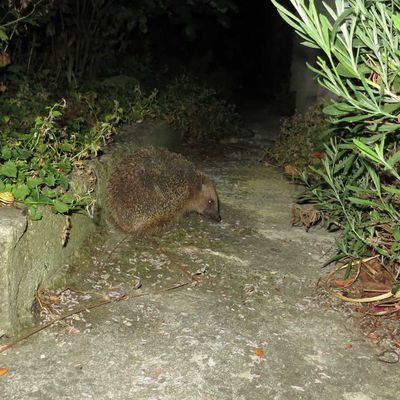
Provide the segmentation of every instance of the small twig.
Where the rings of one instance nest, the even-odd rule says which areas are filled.
[[[394,364],[399,363],[400,359],[400,354],[395,351],[388,350],[381,352],[377,357],[378,361],[390,364]],[[395,359],[393,361],[389,360],[385,360],[384,357],[387,353],[393,354]]]
[[[117,243],[108,255],[107,259],[106,259],[105,263],[108,263],[112,256],[116,250],[130,235],[126,235],[118,242]]]
[[[164,248],[160,248],[159,250],[168,257],[172,264],[173,265],[178,267],[179,271],[185,275],[191,281],[188,283],[192,283],[193,281],[197,282],[198,278],[190,271],[186,264],[183,263],[176,255],[171,253],[171,252]]]
[[[127,297],[125,294],[117,298],[105,300],[101,302],[88,306],[84,307],[61,316],[55,318],[44,325],[36,328],[27,334],[16,339],[10,343],[1,347],[0,352],[1,353],[8,349],[12,347],[16,344],[24,340],[45,329],[57,322],[62,321],[69,317],[73,315],[78,314],[84,311],[96,308],[106,304],[119,301]]]
[[[0,347],[0,353],[1,353],[13,347],[18,343],[51,326],[57,322],[62,321],[71,316],[79,313],[106,305],[112,303],[118,302],[122,300],[126,300],[128,297],[125,293],[117,298],[109,299],[87,306],[78,309],[70,312],[64,315],[58,317],[42,326],[36,328],[30,332],[16,339],[10,343]],[[158,290],[150,292],[138,294],[130,297],[132,298],[136,298],[150,295],[154,295],[166,292],[180,288],[190,284],[190,282],[185,282],[183,283],[179,283],[172,286]]]

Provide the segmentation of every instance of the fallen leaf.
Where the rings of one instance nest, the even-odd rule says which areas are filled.
[[[292,177],[292,178],[301,176],[297,168],[294,166],[290,164],[285,164],[283,168],[284,169],[283,173]]]
[[[376,340],[378,337],[378,335],[376,333],[372,332],[368,334],[367,337],[372,340]]]
[[[400,348],[400,340],[397,340],[393,341],[394,346],[398,348]]]
[[[7,374],[8,372],[9,371],[5,368],[1,368],[0,366],[0,376],[3,376]]]
[[[265,358],[264,353],[262,349],[258,347],[254,348],[254,351],[256,355],[257,356],[261,358]]]
[[[320,152],[316,151],[310,153],[311,157],[320,159],[324,159],[326,157],[325,153]]]
[[[345,348],[348,349],[352,349],[352,344],[346,344]]]
[[[354,278],[350,278],[346,279],[336,279],[333,283],[334,286],[337,287],[347,287],[354,283]]]

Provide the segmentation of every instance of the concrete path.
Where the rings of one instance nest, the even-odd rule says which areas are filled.
[[[361,333],[351,329],[345,315],[326,306],[316,292],[315,287],[326,252],[331,248],[334,238],[318,228],[308,232],[290,226],[290,205],[297,189],[272,168],[258,163],[258,157],[236,151],[223,159],[199,163],[216,181],[222,203],[222,222],[217,224],[195,215],[183,219],[165,233],[148,238],[127,237],[117,232],[100,232],[88,245],[86,251],[70,266],[75,278],[68,286],[76,292],[65,291],[60,297],[62,312],[127,294],[125,299],[74,316],[31,337],[0,355],[0,367],[7,368],[9,373],[0,378],[0,398],[10,400],[96,399],[169,400],[280,400],[297,399],[390,400],[398,397],[400,364],[385,364],[377,360],[378,351],[364,340]],[[141,288],[134,289],[138,282],[141,278]]]

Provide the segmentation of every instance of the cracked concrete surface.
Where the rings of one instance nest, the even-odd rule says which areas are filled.
[[[7,368],[9,373],[0,378],[0,397],[8,400],[41,399],[230,400],[302,399],[387,400],[398,398],[399,364],[385,364],[377,360],[377,350],[364,339],[361,333],[350,329],[346,316],[325,306],[314,289],[327,251],[331,249],[335,237],[317,228],[307,234],[303,229],[290,227],[290,203],[299,189],[289,183],[273,168],[258,163],[256,157],[227,158],[199,162],[215,180],[222,203],[223,222],[216,224],[195,214],[183,219],[161,234],[146,238],[129,237],[115,231],[98,232],[71,268],[74,272],[68,287],[87,294],[89,301],[97,301],[99,295],[116,296],[127,293],[128,298],[78,315],[67,320],[69,327],[64,324],[54,325],[0,354],[0,367]],[[189,276],[195,272],[198,284],[189,283]],[[142,287],[136,290],[133,283],[140,276]],[[177,284],[186,284],[180,288],[168,290]]]

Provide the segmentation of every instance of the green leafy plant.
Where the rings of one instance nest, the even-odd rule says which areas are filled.
[[[283,7],[276,0],[272,0],[281,15],[304,40],[303,45],[322,50],[323,56],[318,57],[315,64],[309,67],[317,74],[319,83],[338,97],[341,101],[335,101],[325,109],[326,113],[333,116],[336,123],[354,124],[353,128],[375,132],[390,132],[398,130],[397,114],[400,108],[400,98],[398,92],[400,88],[398,44],[400,36],[400,18],[398,1],[390,0],[375,1],[361,0],[335,0],[333,7],[323,2],[324,13],[318,11],[313,0],[307,3],[303,0],[290,0],[296,14]]]
[[[324,145],[329,137],[328,130],[330,125],[322,111],[322,105],[315,105],[302,114],[298,112],[293,115],[282,120],[279,136],[273,146],[268,150],[268,154],[280,165],[288,164],[293,166],[298,170],[302,170],[311,165],[316,166],[321,165],[321,158],[323,157]]]
[[[131,77],[119,76],[95,83],[90,91],[88,84],[85,91],[70,91],[60,88],[64,92],[66,100],[54,101],[51,92],[39,83],[29,84],[24,78],[16,77],[15,81],[17,89],[14,93],[8,91],[2,96],[0,127],[0,202],[5,193],[12,193],[16,201],[26,205],[31,219],[40,219],[42,215],[39,206],[49,205],[55,213],[68,214],[81,211],[94,200],[89,192],[75,193],[71,184],[71,178],[84,160],[96,157],[101,148],[114,133],[116,126],[122,123],[140,123],[149,118],[164,118],[181,131],[186,140],[192,137],[197,140],[211,138],[223,133],[225,118],[230,120],[231,127],[237,116],[211,89],[206,89],[192,79],[184,78],[184,83],[166,85],[161,94],[155,89],[149,91],[142,88],[137,79]],[[190,104],[197,113],[188,115],[181,107]],[[44,108],[43,103],[52,105]],[[228,134],[235,132],[232,127]]]
[[[185,139],[189,139],[199,141],[207,139],[217,139],[229,135],[233,135],[240,132],[240,118],[233,104],[229,104],[218,95],[217,91],[198,82],[192,77],[184,75],[167,86],[160,100],[162,110],[169,124],[179,131]]]
[[[136,0],[133,5],[124,0],[65,0],[61,1],[39,0],[9,1],[0,3],[0,49],[10,46],[12,50],[9,54],[13,61],[24,66],[25,72],[34,70],[52,76],[57,80],[67,82],[70,87],[77,87],[89,76],[102,74],[109,69],[110,65],[120,65],[122,56],[132,57],[132,52],[137,57],[139,52],[146,53],[152,41],[163,42],[165,32],[158,33],[157,24],[168,22],[179,29],[181,38],[189,42],[196,38],[200,29],[205,29],[198,21],[199,17],[209,18],[213,16],[216,22],[225,27],[229,26],[229,14],[237,11],[235,0],[196,0],[188,2],[177,2],[173,0]],[[148,35],[152,27],[155,37]]]
[[[399,130],[398,116],[400,109],[399,47],[400,33],[400,2],[395,0],[370,1],[366,0],[335,0],[333,4],[322,3],[320,12],[316,7],[314,1],[290,0],[292,8],[286,8],[276,1],[272,0],[281,15],[304,40],[303,45],[319,49],[323,52],[310,67],[316,74],[320,84],[336,96],[323,111],[331,118],[333,138],[325,149],[326,156],[321,166],[312,168],[312,172],[321,178],[318,182],[312,182],[305,173],[304,179],[309,189],[301,195],[301,200],[313,202],[326,214],[328,224],[340,226],[342,232],[338,245],[338,254],[334,259],[358,259],[371,254],[379,255],[383,263],[394,268],[399,265],[400,233],[400,185],[399,181],[400,153],[398,149]]]
[[[96,123],[86,131],[76,131],[67,126],[62,126],[58,124],[62,117],[66,104],[64,100],[49,107],[47,115],[43,117],[36,117],[34,125],[27,133],[22,133],[3,129],[0,139],[1,148],[0,159],[0,192],[11,192],[16,201],[26,205],[31,219],[36,220],[42,218],[42,214],[38,206],[51,205],[54,212],[63,214],[81,210],[85,206],[93,201],[89,193],[73,193],[70,189],[69,175],[76,163],[83,159],[96,156],[100,143],[114,133],[114,122],[118,120],[118,116],[122,111],[117,108],[114,112],[114,118]],[[9,122],[6,117],[5,122]]]
[[[343,233],[338,243],[339,254],[333,259],[350,258],[360,258],[371,250],[383,256],[389,261],[397,261],[400,245],[400,214],[399,210],[400,200],[400,191],[396,176],[397,172],[394,166],[380,174],[374,168],[375,164],[371,162],[371,155],[376,161],[378,154],[367,153],[362,150],[364,146],[359,139],[355,139],[338,143],[332,139],[331,144],[326,146],[326,157],[322,161],[322,168],[311,168],[314,174],[319,176],[321,180],[316,183],[309,180],[307,174],[302,175],[309,188],[300,197],[300,201],[307,202],[313,202],[317,208],[324,211],[327,225],[334,225],[343,229]],[[387,169],[388,161],[382,161],[381,166]],[[395,159],[399,156],[400,152],[395,152]]]

